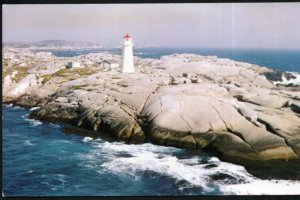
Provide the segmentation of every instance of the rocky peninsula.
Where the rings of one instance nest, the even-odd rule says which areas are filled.
[[[279,74],[275,70],[257,65],[211,56],[204,56],[189,54],[176,54],[163,56],[159,59],[145,59],[134,57],[136,73],[130,74],[122,74],[119,69],[102,68],[98,61],[105,59],[114,59],[120,61],[120,56],[106,53],[95,53],[73,57],[72,59],[80,60],[82,67],[67,69],[66,66],[71,58],[57,57],[50,54],[36,54],[28,49],[6,48],[2,59],[3,73],[2,80],[3,102],[18,105],[29,108],[35,107],[31,113],[31,117],[42,121],[71,123],[75,126],[93,131],[94,137],[100,137],[103,132],[109,133],[115,140],[136,144],[150,141],[155,144],[196,150],[202,149],[216,153],[222,157],[237,161],[241,159],[253,161],[261,161],[281,159],[287,160],[300,159],[300,87],[296,85],[287,86],[275,84],[270,80]],[[286,78],[293,78],[290,74],[286,74]]]

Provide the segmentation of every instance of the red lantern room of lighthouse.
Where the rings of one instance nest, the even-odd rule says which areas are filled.
[[[131,36],[127,33],[124,37],[126,40],[130,38],[131,40]]]

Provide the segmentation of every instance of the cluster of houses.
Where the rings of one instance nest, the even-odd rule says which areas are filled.
[[[106,59],[101,61],[97,64],[99,64],[101,68],[106,69],[115,69],[119,68],[120,64],[119,61],[118,61],[114,59]],[[65,67],[69,69],[70,68],[78,68],[82,67],[82,66],[81,62],[77,60],[73,60],[73,61],[68,62],[67,66]]]

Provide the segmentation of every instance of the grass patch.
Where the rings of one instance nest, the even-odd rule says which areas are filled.
[[[8,75],[12,74],[14,72],[12,71],[16,71],[11,69],[12,68],[3,68],[2,75],[2,80]]]
[[[12,80],[18,83],[20,81],[28,75],[28,67],[21,67],[11,66],[9,67],[7,66],[3,68],[2,75],[2,81],[7,75],[11,75],[14,71],[17,71],[18,72],[14,78]]]
[[[2,81],[7,75],[11,74],[14,70],[10,67],[8,67],[8,59],[2,59]]]
[[[85,84],[81,85],[75,85],[70,88],[73,90],[78,90],[83,88],[89,86],[88,84]]]
[[[2,58],[2,65],[4,66],[8,66],[8,59],[4,58],[3,60]]]
[[[14,78],[13,80],[17,82],[17,83],[27,76],[28,74],[28,67],[19,67],[16,69],[18,72]]]
[[[100,69],[92,68],[75,68],[71,69],[61,69],[58,71],[52,74],[48,74],[43,76],[44,79],[43,79],[42,83],[44,84],[46,83],[54,77],[61,77],[65,79],[66,81],[70,81],[76,79],[80,77],[82,77],[94,74],[100,71],[98,70]]]

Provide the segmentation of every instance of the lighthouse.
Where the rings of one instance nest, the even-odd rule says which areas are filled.
[[[135,71],[134,67],[133,58],[132,40],[131,36],[127,33],[123,38],[124,38],[123,45],[122,61],[121,65],[123,74],[124,73],[134,73]]]

